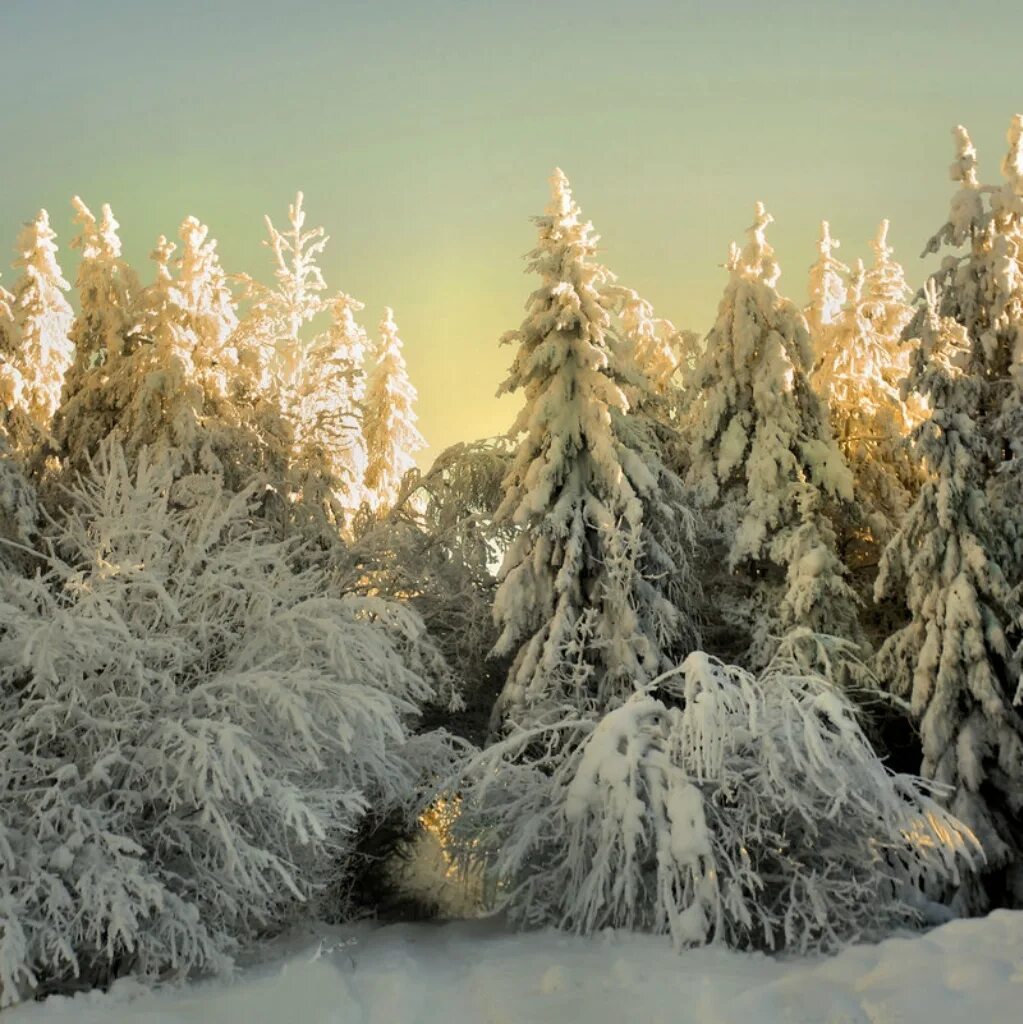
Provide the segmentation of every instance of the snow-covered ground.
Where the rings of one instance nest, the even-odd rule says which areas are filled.
[[[663,939],[614,932],[586,940],[550,931],[510,935],[499,922],[360,926],[280,944],[270,962],[247,968],[234,982],[206,982],[150,993],[127,981],[108,994],[95,993],[22,1006],[4,1015],[5,1024],[94,1024],[207,1022],[211,1024],[514,1024],[581,1021],[585,1024],[732,1024],[983,1024],[1018,1020],[1023,1002],[1023,912],[1002,912],[980,921],[957,921],[925,934],[851,948],[834,958],[787,960],[700,948],[677,957]]]

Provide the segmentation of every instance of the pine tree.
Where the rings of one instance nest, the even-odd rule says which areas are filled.
[[[496,712],[514,720],[558,709],[566,701],[581,710],[613,706],[659,673],[695,636],[691,617],[679,607],[678,581],[686,577],[692,526],[689,510],[682,504],[680,483],[662,462],[656,445],[642,433],[642,419],[626,424],[629,403],[615,373],[609,314],[601,300],[601,288],[610,276],[594,259],[597,239],[573,199],[567,179],[559,169],[552,178],[552,199],[544,216],[536,218],[540,242],[528,256],[529,268],[541,276],[541,285],[530,297],[522,326],[501,339],[519,346],[501,393],[524,392],[525,404],[510,432],[523,436],[504,482],[505,496],[494,521],[519,528],[502,563],[493,613],[500,632],[494,653],[515,656]]]
[[[988,856],[985,889],[963,889],[956,898],[968,911],[1002,901],[1023,902],[1023,719],[1013,704],[1019,669],[1011,648],[1020,628],[1018,556],[1012,547],[1021,534],[1020,502],[1011,500],[1014,440],[1007,411],[1017,395],[1013,367],[1018,364],[1023,324],[1020,252],[1022,207],[1017,192],[1023,119],[1017,117],[1010,128],[1003,188],[981,188],[976,171],[976,152],[964,127],[957,127],[952,179],[959,182],[948,221],[930,241],[925,252],[937,252],[944,244],[966,252],[946,257],[925,288],[926,299],[904,332],[907,338],[919,341],[908,386],[929,403],[930,415],[914,432],[914,442],[930,473],[902,527],[885,552],[876,588],[879,598],[904,586],[911,621],[882,647],[878,662],[891,688],[908,696],[920,724],[924,775],[950,788],[949,806],[978,835]]]
[[[731,276],[690,387],[696,392],[689,425],[691,464],[687,478],[711,516],[714,533],[707,551],[708,588],[718,600],[717,616],[739,634],[721,638],[725,654],[742,656],[752,667],[762,667],[771,658],[777,638],[799,627],[856,640],[855,600],[836,552],[836,536],[826,513],[831,505],[852,500],[852,477],[828,428],[825,411],[810,385],[810,339],[801,313],[775,290],[780,272],[764,233],[771,219],[759,203],[746,247],[741,252],[733,245],[727,266]]]
[[[136,323],[136,307],[141,289],[135,273],[121,256],[121,244],[117,232],[119,226],[108,204],[103,205],[99,222],[77,195],[72,202],[81,231],[70,246],[82,250],[76,283],[79,310],[69,333],[74,346],[74,359],[65,378],[62,400],[55,422],[55,436],[62,454],[74,468],[81,470],[116,424],[116,409],[109,404],[108,381],[112,367],[129,352]]]
[[[35,448],[50,441],[53,415],[59,404],[64,376],[72,361],[73,349],[69,334],[73,318],[73,311],[62,293],[71,288],[62,276],[56,257],[55,233],[51,229],[47,212],[42,209],[34,221],[26,225],[19,238],[18,248],[20,255],[14,266],[24,270],[15,285],[10,305],[14,324],[5,331],[7,356],[0,356],[10,366],[5,375],[6,405],[15,412],[9,418],[8,428],[16,449]]]
[[[831,238],[829,223],[822,220],[818,245],[819,258],[810,268],[809,283],[810,302],[806,309],[806,319],[815,359],[829,343],[832,330],[841,313],[847,297],[845,279],[850,269],[833,255],[833,251],[840,247],[839,240]]]
[[[394,321],[392,310],[388,308],[379,326],[380,336],[376,364],[369,376],[366,386],[364,424],[367,464],[364,480],[366,499],[373,510],[386,509],[393,504],[404,476],[415,464],[414,454],[426,446],[426,442],[415,425],[417,417],[414,411],[417,393],[408,376],[397,326]]]

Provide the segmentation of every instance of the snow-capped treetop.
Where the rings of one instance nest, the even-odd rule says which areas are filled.
[[[331,326],[313,341],[304,354],[302,375],[289,391],[289,417],[293,433],[292,474],[291,484],[313,516],[310,522],[336,537],[343,520],[350,520],[366,498],[364,486],[367,464],[362,408],[366,392],[365,356],[368,342],[366,333],[354,316],[364,304],[341,292],[330,301]]]
[[[209,228],[193,216],[187,216],[178,231],[183,244],[178,264],[176,288],[180,295],[179,303],[193,320],[198,337],[203,347],[219,353],[225,349],[238,323],[235,305],[216,251],[217,241],[208,238]]]
[[[317,353],[318,369],[306,365],[313,345],[301,332],[327,305],[321,294],[326,286],[317,262],[328,240],[322,227],[307,230],[301,191],[288,211],[290,230],[278,231],[268,215],[265,219],[268,237],[263,243],[273,253],[275,284],[268,287],[246,274],[238,275],[250,303],[233,338],[242,372],[243,389],[252,405],[260,410],[259,417],[273,423],[271,447],[277,450],[276,459],[286,461],[297,436],[304,432],[302,408],[310,392],[309,374],[322,376],[322,350]]]
[[[1001,164],[1001,169],[1009,187],[1016,196],[1023,196],[1023,114],[1017,114],[1012,118],[1007,134],[1008,150]]]
[[[738,266],[743,275],[761,280],[769,287],[775,287],[780,277],[780,268],[774,256],[774,251],[768,242],[766,236],[766,229],[774,220],[773,216],[766,212],[764,204],[759,201],[755,205],[754,223],[747,229],[748,237],[747,243],[738,254]]]
[[[141,289],[135,273],[121,257],[121,244],[117,233],[118,225],[108,204],[103,205],[99,221],[77,195],[72,202],[81,231],[70,243],[71,247],[80,249],[82,255],[76,280],[79,310],[69,333],[75,349],[73,362],[65,378],[62,402],[55,421],[54,432],[63,453],[80,469],[95,451],[100,440],[110,432],[111,424],[103,384],[107,374],[106,364],[123,356],[129,349],[136,316],[136,305]]]
[[[281,232],[273,224],[269,215],[264,216],[269,238],[263,242],[272,251],[275,264],[274,274],[277,284],[273,289],[254,286],[255,314],[267,320],[273,332],[272,343],[277,371],[286,387],[294,384],[300,375],[304,347],[300,337],[301,328],[325,308],[321,294],[327,287],[317,262],[329,240],[322,226],[305,230],[304,195],[300,190],[288,210],[289,230]]]
[[[518,344],[514,360],[499,393],[522,392],[525,402],[509,433],[522,437],[504,481],[505,496],[495,515],[496,524],[521,528],[506,551],[493,611],[500,634],[494,651],[515,656],[497,711],[515,720],[569,700],[578,708],[614,703],[659,672],[670,652],[692,640],[692,619],[679,609],[684,597],[668,599],[689,565],[692,521],[682,501],[679,481],[667,470],[641,416],[626,416],[630,406],[614,363],[616,346],[610,335],[612,319],[601,294],[612,275],[595,260],[597,237],[575,202],[564,174],[557,169],[551,179],[552,193],[545,215],[535,218],[539,244],[527,256],[528,266],[542,281],[527,301],[527,315],[519,329],[506,334],[501,342]]]
[[[614,333],[622,344],[620,354],[634,364],[649,381],[655,392],[663,394],[680,365],[683,349],[692,343],[688,332],[679,330],[668,320],[657,316],[651,303],[633,289],[613,283],[605,286],[603,290],[610,309],[619,319],[619,329]]]
[[[956,147],[956,158],[950,167],[950,179],[961,183],[966,187],[971,188],[978,188],[979,184],[977,176],[977,153],[967,130],[964,126],[958,125],[953,130]]]
[[[379,326],[380,335],[376,363],[366,383],[364,431],[368,462],[365,475],[366,498],[374,509],[389,507],[395,500],[403,477],[415,464],[414,454],[426,447],[426,442],[416,426],[417,417],[414,408],[418,395],[409,378],[397,326],[391,309],[387,308]]]
[[[770,639],[800,624],[841,636],[855,632],[852,599],[835,552],[835,538],[824,511],[828,503],[852,501],[852,476],[828,428],[826,412],[810,385],[810,339],[801,313],[774,289],[780,272],[764,233],[770,218],[759,203],[747,246],[740,252],[733,244],[727,265],[731,275],[690,387],[694,397],[687,424],[691,459],[688,478],[702,504],[710,510],[729,570],[741,569],[750,593],[730,610],[745,618],[740,627],[751,637],[750,664],[763,664],[772,651]]]
[[[16,349],[9,357],[24,383],[18,405],[40,437],[48,436],[53,415],[59,403],[64,376],[72,360],[73,348],[69,335],[73,312],[63,293],[69,290],[56,259],[57,247],[47,212],[42,209],[34,221],[26,225],[19,238],[18,247],[19,257],[14,264],[24,272],[15,284],[11,303],[15,329],[11,333]],[[25,437],[14,437],[16,446],[30,441]]]
[[[866,297],[868,275],[859,259],[851,272],[846,306],[834,324],[828,342],[819,355],[813,374],[813,385],[827,402],[832,430],[854,476],[857,516],[845,518],[849,529],[842,529],[842,552],[847,565],[876,562],[876,542],[890,539],[908,508],[919,480],[917,466],[905,442],[920,417],[919,400],[901,398],[901,387],[909,367],[910,346],[900,344],[898,332],[891,333],[907,320],[905,304]],[[896,275],[888,273],[874,285],[878,294],[893,284]]]
[[[338,293],[328,303],[332,318],[329,334],[332,340],[334,349],[338,355],[355,366],[363,367],[366,359],[367,349],[369,345],[367,331],[355,320],[355,314],[364,309],[364,304],[346,293]],[[361,401],[365,390],[365,381],[363,375],[353,380],[353,400],[357,402]]]
[[[923,311],[913,322],[919,329],[919,347],[914,356],[910,385],[929,400],[932,415],[915,429],[914,441],[930,472],[899,531],[884,553],[876,586],[877,597],[904,591],[911,621],[887,640],[879,654],[879,667],[892,689],[909,697],[919,722],[924,756],[922,775],[950,788],[949,807],[978,836],[986,851],[989,871],[1016,862],[1007,882],[1017,901],[1023,894],[1023,880],[1019,868],[1023,837],[1019,826],[1020,794],[1023,783],[1023,719],[1012,705],[1019,671],[1006,636],[1020,617],[1019,603],[1004,569],[1010,561],[1004,522],[989,502],[990,451],[984,423],[984,377],[971,369],[971,340],[965,326],[940,315],[937,281],[927,281]],[[963,891],[959,898],[967,909],[981,910],[987,903],[981,894]]]
[[[894,250],[888,243],[889,220],[881,220],[877,234],[871,242],[874,258],[873,264],[865,274],[862,298],[872,306],[871,316],[878,328],[893,344],[897,344],[902,331],[911,317],[913,312],[910,302],[912,291],[906,282],[903,267],[894,257]],[[908,351],[906,358],[908,367]]]
[[[813,342],[815,353],[819,354],[828,341],[826,336],[839,316],[846,301],[845,277],[849,269],[832,254],[840,245],[839,240],[831,238],[829,223],[825,219],[821,224],[818,246],[819,259],[810,267],[809,284],[810,302],[806,309],[806,318]]]
[[[952,130],[956,148],[956,158],[950,167],[950,178],[961,186],[951,200],[949,219],[928,242],[923,252],[924,256],[938,252],[943,245],[958,247],[983,230],[984,215],[983,190],[979,183],[977,173],[977,152],[966,129],[961,125]]]
[[[142,293],[130,354],[112,364],[107,384],[109,404],[116,414],[116,431],[131,459],[137,457],[142,445],[172,453],[183,472],[199,467],[227,474],[233,487],[250,480],[261,464],[261,445],[237,400],[239,363],[234,341],[237,318],[228,285],[206,226],[190,216],[181,225],[182,252],[173,275],[170,262],[176,247],[161,235],[151,255],[156,264],[156,280]]]
[[[327,288],[316,260],[323,252],[329,239],[321,225],[308,231],[304,230],[306,214],[303,208],[304,194],[298,190],[294,204],[289,205],[288,215],[290,230],[282,233],[276,229],[268,214],[265,218],[269,238],[263,242],[273,251],[276,266],[274,274],[278,283],[278,293],[292,317],[296,318],[295,329],[321,309],[323,304],[317,294]]]

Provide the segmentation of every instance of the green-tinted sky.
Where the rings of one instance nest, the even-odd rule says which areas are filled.
[[[60,235],[65,269],[71,272],[69,196],[77,192],[90,204],[113,203],[129,258],[142,264],[155,238],[190,212],[211,223],[227,269],[265,273],[262,213],[282,221],[294,190],[304,188],[309,216],[333,236],[325,264],[328,284],[362,298],[371,327],[385,304],[394,306],[418,389],[423,430],[436,449],[452,441],[505,429],[516,401],[492,397],[511,355],[495,339],[518,323],[532,282],[522,276],[521,256],[534,241],[529,218],[546,204],[548,174],[560,164],[603,239],[605,262],[679,324],[707,330],[725,279],[719,265],[761,197],[777,220],[771,235],[782,263],[782,287],[802,302],[819,219],[829,217],[847,260],[862,254],[879,218],[892,218],[891,238],[915,283],[920,277],[916,253],[947,211],[950,128],[959,121],[971,128],[986,177],[996,176],[1008,118],[1023,107],[1023,5],[989,0],[865,0],[859,3],[708,0],[360,0],[165,0],[0,0],[0,245],[10,250],[19,224],[45,205]]]

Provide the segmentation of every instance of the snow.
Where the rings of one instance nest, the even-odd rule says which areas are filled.
[[[292,938],[275,946],[275,958],[247,968],[232,982],[209,981],[150,993],[129,980],[106,994],[96,992],[17,1007],[4,1018],[11,1024],[126,1024],[143,1020],[150,1024],[234,1024],[277,1024],[301,1020],[306,1024],[509,1024],[569,1021],[618,1024],[624,1019],[667,1024],[941,1024],[1016,1019],[1023,990],[1023,912],[997,911],[985,919],[957,921],[925,934],[895,937],[879,944],[851,947],[833,958],[785,959],[706,948],[675,955],[666,939],[611,930],[588,940],[551,931],[511,934],[499,920],[445,924],[359,925]]]

